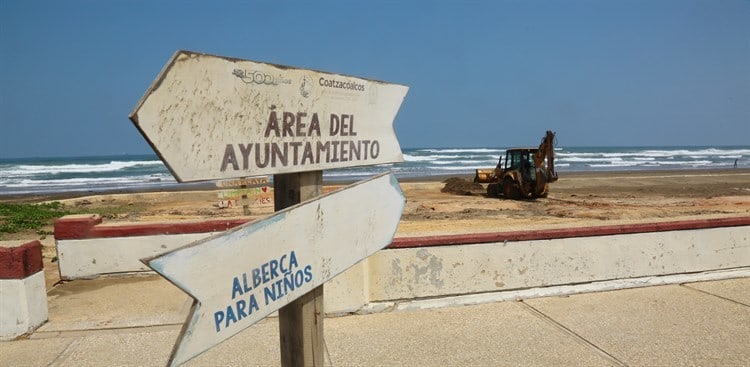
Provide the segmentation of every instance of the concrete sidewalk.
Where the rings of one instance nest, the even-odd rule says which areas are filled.
[[[703,366],[749,366],[750,359],[750,277],[724,280],[661,286],[469,306],[327,318],[325,322],[327,366],[558,366],[562,365],[585,366],[621,365],[638,366],[698,365]],[[175,287],[157,276],[138,277],[79,280],[57,286],[49,292],[49,322],[25,339],[0,343],[0,366],[164,366],[192,301]],[[186,364],[190,366],[275,366],[279,364],[278,325],[276,318],[267,318]]]

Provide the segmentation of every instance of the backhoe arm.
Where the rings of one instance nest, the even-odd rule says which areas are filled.
[[[558,177],[554,167],[554,154],[555,132],[548,130],[542,140],[537,151],[534,156],[535,167],[540,168],[546,168],[547,183],[557,181]],[[545,167],[545,158],[547,162],[546,167]]]

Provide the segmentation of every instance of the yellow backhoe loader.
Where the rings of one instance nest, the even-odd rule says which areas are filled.
[[[549,183],[555,182],[558,178],[554,168],[554,155],[555,133],[551,131],[547,131],[538,148],[518,148],[507,150],[504,161],[501,156],[495,169],[477,169],[474,182],[487,183],[487,193],[489,197],[498,197],[501,191],[506,198],[515,199],[528,199],[540,197],[547,197],[549,189]]]

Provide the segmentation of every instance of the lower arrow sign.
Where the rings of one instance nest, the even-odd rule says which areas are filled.
[[[182,364],[243,330],[386,246],[392,241],[405,204],[405,198],[393,174],[387,173],[283,210],[261,220],[255,221],[153,258],[141,260],[147,265],[194,298],[192,309],[171,354],[169,365]]]

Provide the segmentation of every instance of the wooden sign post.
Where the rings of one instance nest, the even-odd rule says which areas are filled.
[[[179,365],[248,327],[275,310],[279,310],[282,366],[322,366],[324,361],[323,320],[323,283],[390,243],[400,219],[405,200],[393,174],[381,175],[322,197],[322,171],[326,169],[403,162],[403,156],[393,129],[393,121],[408,89],[404,86],[349,76],[179,50],[169,61],[130,115],[131,120],[179,182],[273,175],[275,214],[207,239],[195,242],[157,257],[142,261],[194,298],[193,308],[172,352],[169,365]]]
[[[308,366],[324,366],[324,285],[321,285],[279,310],[279,322],[281,365],[285,367]],[[306,200],[312,199],[322,194],[322,171],[305,172],[306,173],[280,174],[274,176],[275,210],[279,211]]]

